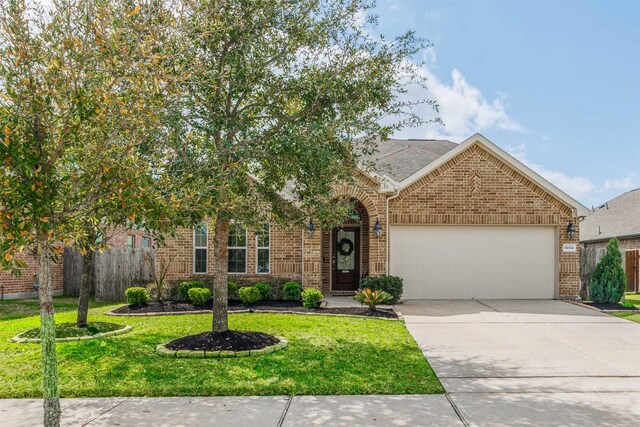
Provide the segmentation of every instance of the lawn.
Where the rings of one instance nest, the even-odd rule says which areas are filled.
[[[624,318],[624,319],[640,323],[640,313],[636,312],[616,312],[611,314],[617,317]],[[625,294],[625,300],[633,303],[636,307],[640,308],[640,293],[632,293],[630,292]]]
[[[285,337],[289,340],[289,348],[264,356],[230,359],[180,359],[161,357],[154,353],[155,346],[179,337],[209,330],[212,315],[151,316],[147,317],[112,317],[102,315],[114,306],[93,303],[89,321],[129,324],[134,328],[130,334],[98,340],[58,343],[61,396],[67,397],[114,396],[203,396],[228,395],[381,394],[443,393],[442,387],[402,322],[396,321],[328,316],[247,313],[230,315],[231,329],[254,330]],[[19,333],[38,326],[36,302],[1,302],[0,310],[0,398],[41,397],[40,345],[9,343],[8,339]],[[56,322],[71,322],[75,320],[74,305],[70,299],[56,298]]]

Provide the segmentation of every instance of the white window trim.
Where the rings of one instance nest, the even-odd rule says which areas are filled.
[[[234,249],[244,249],[245,253],[245,268],[243,272],[229,272],[228,269],[228,264],[227,267],[227,274],[239,275],[243,274],[247,274],[247,270],[248,258],[247,259],[248,251],[248,230],[243,224],[239,223],[237,223],[245,229],[245,246],[227,246],[227,261],[228,263],[229,255],[229,250]],[[235,226],[236,222],[232,222],[233,226]]]
[[[192,255],[192,268],[193,274],[201,274],[205,275],[208,274],[208,226],[204,225],[205,230],[206,242],[206,246],[196,246],[196,231],[197,227],[193,229],[193,233],[192,248],[193,246]],[[206,249],[206,267],[204,272],[196,272],[196,249]]]
[[[258,246],[258,235],[255,236],[255,247],[256,245],[255,254],[255,270],[256,274],[271,274],[271,250],[270,246],[271,242],[271,230],[270,223],[266,223],[268,231],[269,246]],[[259,272],[258,270],[259,264],[258,253],[260,249],[264,249],[268,250],[269,255],[268,260],[268,272]]]

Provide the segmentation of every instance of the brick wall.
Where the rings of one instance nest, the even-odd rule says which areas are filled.
[[[579,252],[562,252],[562,244],[567,243],[578,243],[578,239],[569,240],[566,231],[567,224],[572,221],[579,236],[579,220],[572,215],[572,209],[567,206],[514,169],[480,146],[476,145],[469,148],[402,191],[398,198],[390,201],[390,224],[475,224],[544,225],[555,226],[559,237],[558,248],[559,293],[561,297],[573,297],[579,295]]]
[[[246,273],[237,273],[229,274],[229,280],[248,281],[254,281],[267,280],[273,278],[282,278],[301,281],[301,249],[302,229],[288,229],[272,224],[270,228],[270,274],[256,274],[256,238],[253,230],[247,230],[247,260]],[[209,226],[208,241],[207,263],[209,274],[195,274],[193,262],[193,230],[184,228],[177,229],[176,238],[168,239],[165,246],[158,248],[157,255],[157,263],[161,258],[173,260],[166,279],[172,282],[187,280],[210,279],[213,262],[213,228]]]
[[[142,241],[143,237],[149,237],[147,233],[143,230],[116,228],[117,229],[111,229],[107,231],[107,244],[112,248],[123,248],[128,247],[128,236],[134,236],[134,248],[142,248]],[[153,238],[151,241],[153,245]]]
[[[4,271],[0,271],[0,289],[4,294],[4,298],[36,298],[37,296],[33,288],[33,285],[35,280],[34,276],[37,270],[37,263],[35,259],[30,253],[22,252],[16,256],[25,261],[28,266],[21,270],[21,276],[14,276],[9,273]],[[61,294],[63,287],[63,270],[62,259],[59,262],[51,264],[54,293]]]
[[[559,293],[561,297],[573,297],[579,295],[579,252],[562,252],[563,243],[578,243],[578,239],[569,240],[566,231],[567,224],[572,221],[579,236],[579,220],[573,216],[572,209],[485,149],[475,144],[402,191],[396,199],[390,200],[390,224],[411,224],[540,225],[556,227],[558,237],[557,264]],[[303,268],[301,264],[302,240],[304,238],[304,286],[319,288],[327,295],[330,291],[331,273],[330,230],[317,230],[313,237],[308,237],[304,229],[288,230],[271,226],[271,275],[255,275],[255,238],[250,230],[248,239],[247,274],[229,275],[239,279],[259,281],[260,278],[279,277],[301,280]],[[366,211],[367,218],[361,233],[368,236],[362,261],[362,270],[374,275],[386,274],[386,200],[388,196],[374,190],[375,183],[358,172],[355,186],[338,185],[334,190],[335,197],[348,197],[359,201]],[[180,229],[178,237],[159,250],[158,256],[176,256],[168,279],[175,281],[208,275],[193,275],[193,231]],[[384,232],[378,239],[372,235],[372,228],[378,218]],[[212,247],[212,237],[209,233],[209,248]],[[210,248],[208,263],[212,264]]]

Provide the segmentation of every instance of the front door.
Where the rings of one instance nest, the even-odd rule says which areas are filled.
[[[346,291],[357,290],[359,286],[360,274],[360,227],[345,227],[334,229],[332,242],[332,291]]]

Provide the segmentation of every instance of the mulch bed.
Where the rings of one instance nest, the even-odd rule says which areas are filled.
[[[286,313],[306,313],[346,315],[354,315],[371,317],[388,318],[396,319],[398,316],[391,308],[378,308],[376,312],[372,312],[366,307],[355,307],[305,308],[300,301],[265,301],[249,306],[245,306],[239,301],[230,301],[228,308],[228,312],[248,311],[252,312],[269,311],[274,311]],[[113,310],[114,313],[123,314],[166,313],[175,313],[193,311],[211,310],[213,305],[209,304],[202,306],[195,306],[189,302],[173,301],[166,301],[162,302],[150,302],[144,306],[131,306],[125,305]]]
[[[276,337],[260,332],[238,331],[229,330],[221,333],[206,332],[200,334],[183,337],[170,342],[165,346],[172,350],[193,350],[216,351],[234,351],[257,350],[279,343],[281,341]]]
[[[616,311],[639,311],[638,307],[625,307],[621,304],[596,303],[594,302],[584,302],[583,300],[582,304],[597,308],[601,310]]]

